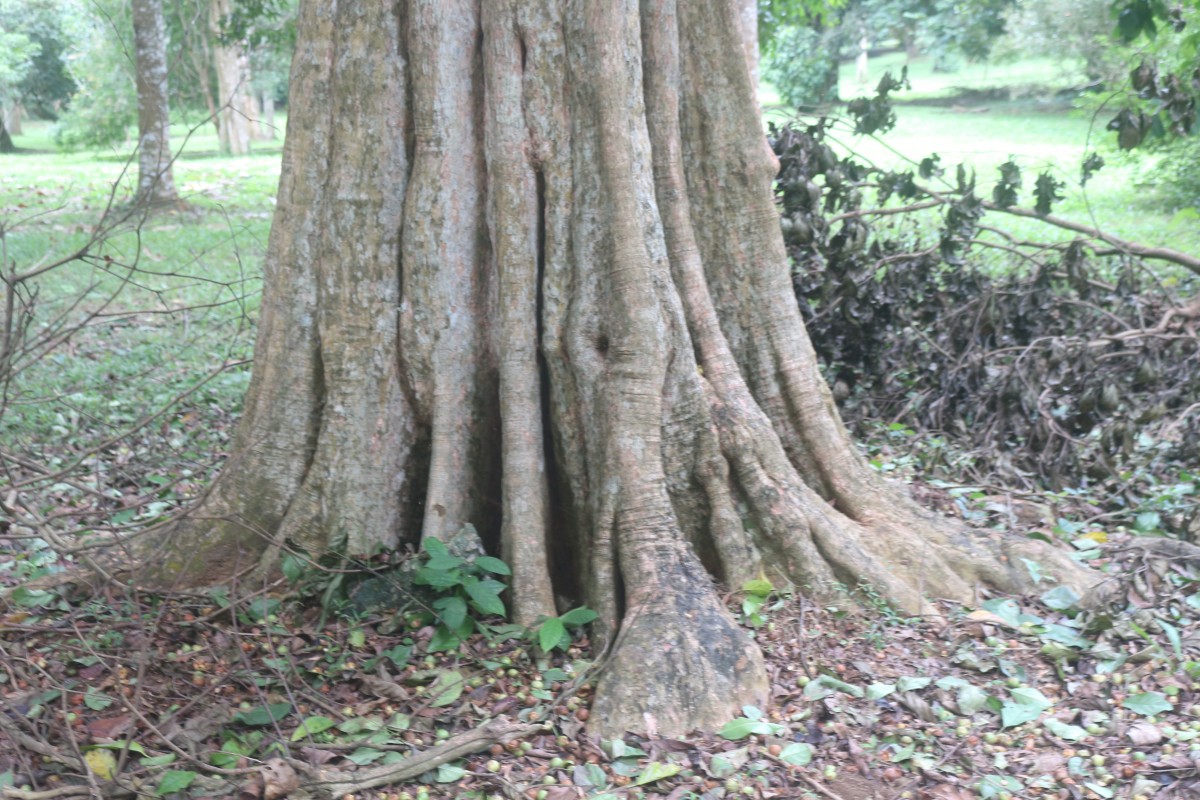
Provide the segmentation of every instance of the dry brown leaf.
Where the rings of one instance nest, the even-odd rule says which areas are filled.
[[[261,776],[263,784],[263,800],[279,800],[299,788],[300,782],[299,777],[291,766],[281,759],[276,758],[267,761],[263,768]]]
[[[133,721],[132,717],[127,714],[117,716],[98,719],[91,721],[87,724],[87,730],[93,740],[100,741],[115,740],[131,729]]]
[[[1129,728],[1126,734],[1130,741],[1136,745],[1141,746],[1159,743],[1164,739],[1163,734],[1157,725],[1143,721],[1132,724]]]

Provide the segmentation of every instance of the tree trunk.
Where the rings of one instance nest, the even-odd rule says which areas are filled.
[[[4,111],[4,125],[11,136],[20,136],[23,132],[23,107],[20,101],[18,100],[13,102],[11,106]]]
[[[217,117],[219,146],[222,152],[232,155],[245,155],[250,152],[251,118],[247,113],[249,89],[248,75],[245,68],[248,63],[243,47],[240,43],[223,41],[221,37],[221,21],[232,12],[231,0],[210,0],[210,28],[213,34],[213,61],[217,79],[218,104],[219,108]]]
[[[163,13],[162,0],[132,0],[137,79],[139,144],[139,167],[136,203],[151,205],[174,203],[179,201],[173,177],[172,167],[173,155],[170,148],[169,135],[168,77],[166,55],[166,34]]]
[[[273,93],[269,90],[262,92],[261,99],[261,104],[262,112],[259,119],[259,138],[265,141],[273,140],[277,137],[275,119],[275,99]]]
[[[10,153],[15,152],[16,148],[13,142],[2,117],[0,117],[0,153]]]
[[[740,22],[743,45],[745,49],[748,68],[750,73],[751,85],[757,93],[759,82],[759,65],[758,4],[757,0],[740,0]]]
[[[599,686],[592,720],[602,735],[630,728],[670,735],[717,726],[769,696],[761,655],[724,608],[712,579],[737,587],[762,574],[820,597],[865,583],[907,612],[930,611],[925,597],[972,600],[979,581],[1010,589],[1030,584],[1015,542],[961,529],[923,511],[863,462],[838,417],[796,308],[771,185],[777,165],[764,145],[734,1],[713,0],[413,0],[399,5],[302,2],[283,170],[269,249],[253,377],[232,455],[206,500],[157,539],[136,541],[147,584],[213,582],[250,570],[272,573],[281,552],[364,554],[450,537],[470,522],[513,568],[512,613],[523,624],[556,613],[556,593],[598,611],[592,642],[616,646]],[[1078,579],[1067,557],[1049,549],[1038,556],[1045,570]]]

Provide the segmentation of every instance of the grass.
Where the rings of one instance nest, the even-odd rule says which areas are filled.
[[[174,167],[175,182],[190,211],[165,213],[119,225],[95,250],[95,258],[73,262],[45,274],[29,285],[29,296],[36,298],[29,336],[52,335],[56,325],[83,326],[71,339],[23,363],[23,369],[8,386],[0,424],[0,450],[36,456],[51,468],[70,461],[71,452],[86,453],[197,384],[220,366],[250,358],[261,284],[261,272],[280,167],[281,140],[256,144],[252,156],[221,157],[210,126],[194,131],[174,125],[171,141],[179,151]],[[99,152],[58,153],[48,123],[32,122],[14,141],[21,152],[3,157],[0,178],[0,219],[7,262],[19,272],[59,259],[85,244],[109,207],[119,217],[131,196],[136,170],[128,148]],[[223,371],[166,416],[131,440],[132,451],[166,453],[173,470],[195,468],[223,450],[228,424],[239,409],[249,373],[244,366]],[[133,490],[164,463],[114,470],[114,461],[131,461],[132,452],[95,458],[97,473],[93,488],[108,492]]]

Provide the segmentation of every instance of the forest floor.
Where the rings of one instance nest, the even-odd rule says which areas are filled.
[[[463,643],[439,651],[427,597],[410,594],[396,565],[373,563],[351,584],[342,572],[313,568],[291,576],[310,595],[324,586],[325,606],[291,602],[286,586],[260,587],[234,602],[226,592],[150,598],[115,586],[79,604],[46,592],[17,589],[0,621],[0,788],[13,797],[156,795],[274,800],[300,779],[307,787],[336,781],[338,797],[408,800],[419,798],[819,798],[826,800],[966,800],[970,798],[1184,798],[1200,796],[1200,635],[1196,562],[1159,556],[1133,535],[1082,531],[1073,544],[1082,559],[1108,570],[1126,612],[1082,611],[1071,592],[1055,588],[1040,596],[982,598],[973,608],[944,605],[940,619],[901,618],[862,587],[835,603],[818,604],[761,585],[727,595],[730,607],[766,652],[773,693],[768,708],[747,708],[720,730],[676,740],[633,735],[602,742],[587,734],[589,697],[604,663],[581,630],[546,653],[534,634],[492,618]],[[915,484],[922,499],[952,511],[958,503],[946,490]],[[387,783],[358,791],[354,783],[382,773]]]

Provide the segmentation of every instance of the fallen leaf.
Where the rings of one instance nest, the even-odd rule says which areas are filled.
[[[277,800],[284,797],[299,788],[300,782],[298,776],[293,768],[280,758],[270,759],[264,766],[262,771],[263,789],[263,800]]]
[[[1126,735],[1133,744],[1141,746],[1159,743],[1163,740],[1163,734],[1157,725],[1143,721],[1132,724],[1129,728]]]
[[[102,718],[90,721],[87,725],[88,734],[95,740],[116,740],[132,728],[132,717],[126,714],[118,716]]]

